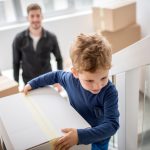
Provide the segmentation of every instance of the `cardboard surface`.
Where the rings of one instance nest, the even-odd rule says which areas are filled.
[[[97,32],[97,30],[106,31],[116,31],[124,28],[132,24],[135,24],[136,22],[136,1],[134,0],[127,0],[123,2],[122,1],[118,1],[111,3],[107,3],[107,5],[102,5],[98,7],[93,7],[93,17],[94,27]]]
[[[0,98],[6,96],[11,95],[17,93],[18,93],[18,83],[17,82],[10,79],[4,76],[0,76]]]
[[[110,43],[111,44],[113,53],[114,53],[134,43],[141,39],[141,33],[140,26],[136,24],[133,25],[128,27],[121,30],[115,32],[111,32],[105,31],[101,32],[102,35],[106,37],[106,38]]]
[[[3,150],[1,144],[0,142],[0,150]]]
[[[26,97],[23,93],[21,93],[10,96],[2,98],[2,101],[0,101],[0,132],[3,140],[7,149],[8,150],[23,150],[27,149],[32,150],[46,150],[53,149],[53,143],[55,139],[63,135],[61,131],[62,128],[85,128],[90,126],[70,105],[67,100],[62,98],[58,93],[49,87],[46,87],[31,91]],[[90,146],[76,146],[71,150],[90,150]]]

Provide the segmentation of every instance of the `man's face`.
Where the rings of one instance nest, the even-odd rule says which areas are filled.
[[[98,94],[101,90],[102,88],[106,86],[108,82],[108,78],[109,70],[97,70],[97,71],[93,73],[84,71],[81,73],[80,73],[75,70],[74,69],[73,73],[75,77],[79,79],[81,84],[83,88],[89,91],[94,94]]]
[[[30,27],[35,30],[39,29],[40,27],[41,29],[42,24],[42,20],[43,18],[41,12],[41,10],[31,10],[28,15],[28,20],[30,24]]]

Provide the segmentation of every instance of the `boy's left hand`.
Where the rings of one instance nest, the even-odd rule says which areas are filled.
[[[59,83],[55,83],[53,86],[56,88],[58,92],[61,92],[62,90],[62,88],[60,84]]]
[[[66,128],[61,130],[65,133],[65,135],[57,140],[55,144],[55,150],[67,150],[73,146],[73,145],[77,145],[78,141],[78,138],[77,129],[71,128]]]

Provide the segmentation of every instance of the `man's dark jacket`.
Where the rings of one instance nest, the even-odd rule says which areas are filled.
[[[42,29],[42,35],[37,44],[36,50],[34,50],[33,45],[33,41],[31,37],[30,36],[29,30],[28,29],[24,31],[16,35],[16,36],[13,42],[13,64],[14,78],[18,83],[19,77],[19,70],[21,66],[22,68],[22,76],[25,83],[25,84],[30,80],[42,74],[47,72],[52,71],[50,60],[51,60],[50,53],[53,53],[56,59],[57,63],[57,67],[60,71],[63,67],[62,62],[62,58],[57,40],[56,36],[52,33],[49,32],[44,29]]]

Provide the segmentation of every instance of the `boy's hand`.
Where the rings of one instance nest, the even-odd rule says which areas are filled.
[[[33,88],[29,85],[31,84],[26,84],[23,90],[23,91],[26,96],[28,92],[29,91]]]
[[[62,90],[62,88],[60,84],[58,83],[57,83],[53,85],[57,90],[59,92],[63,91]]]
[[[55,150],[67,150],[73,146],[73,145],[77,145],[78,141],[78,138],[77,129],[71,128],[66,128],[61,130],[65,133],[65,135],[57,140],[55,144]]]

